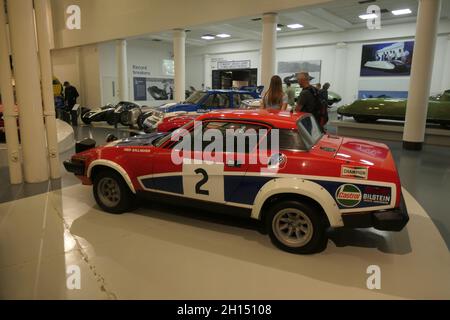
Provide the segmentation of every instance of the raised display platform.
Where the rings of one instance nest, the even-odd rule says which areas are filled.
[[[72,149],[75,145],[74,131],[72,127],[67,123],[58,119],[57,118],[56,122],[59,153],[63,153]],[[0,143],[0,166],[8,166],[7,159],[7,147],[5,143]]]
[[[403,140],[404,123],[399,121],[378,121],[374,123],[359,123],[351,119],[346,119],[344,120],[335,120],[329,122],[329,126],[333,126],[337,129],[336,133],[341,136],[354,137],[358,138],[382,140],[401,141]],[[443,128],[438,125],[430,125],[426,127],[424,144],[443,146],[450,146],[450,129]]]

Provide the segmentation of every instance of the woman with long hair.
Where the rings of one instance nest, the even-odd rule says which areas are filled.
[[[270,86],[263,97],[262,102],[261,109],[276,109],[284,111],[287,107],[288,99],[287,95],[283,92],[282,83],[282,79],[276,75],[271,78]]]

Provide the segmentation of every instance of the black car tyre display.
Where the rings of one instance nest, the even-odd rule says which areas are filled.
[[[265,217],[266,228],[274,245],[283,250],[291,253],[300,254],[312,254],[322,251],[326,248],[327,240],[326,232],[327,226],[322,216],[313,206],[296,201],[281,201],[270,208]]]
[[[134,209],[136,202],[136,198],[120,174],[119,174],[113,170],[102,170],[95,175],[93,179],[93,189],[94,197],[97,203],[104,211],[115,214],[120,214]]]

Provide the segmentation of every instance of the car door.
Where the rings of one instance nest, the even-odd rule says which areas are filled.
[[[148,190],[182,196],[187,198],[221,204],[228,204],[246,207],[248,201],[239,194],[239,189],[252,188],[247,184],[242,186],[243,180],[250,163],[250,157],[257,147],[249,143],[242,149],[234,148],[237,144],[227,148],[227,141],[226,130],[242,130],[246,131],[250,129],[259,130],[263,125],[245,122],[232,122],[224,120],[205,122],[195,129],[192,126],[179,142],[174,142],[166,147],[157,149],[153,157],[153,174],[145,178],[144,185]],[[213,130],[217,133],[222,132],[222,144],[223,148],[219,149],[212,148],[212,143],[218,140],[211,138]],[[185,143],[186,136],[189,136],[189,141]],[[256,144],[259,138],[255,138]]]

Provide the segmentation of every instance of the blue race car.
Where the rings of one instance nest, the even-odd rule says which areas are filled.
[[[185,102],[179,103],[171,103],[163,105],[159,107],[147,107],[141,109],[142,113],[138,116],[137,123],[140,129],[149,132],[155,130],[158,123],[168,116],[184,115],[189,114],[201,114],[209,112],[213,110],[233,108],[239,108],[241,104],[241,101],[260,98],[260,90],[209,90],[205,91],[195,91]]]

